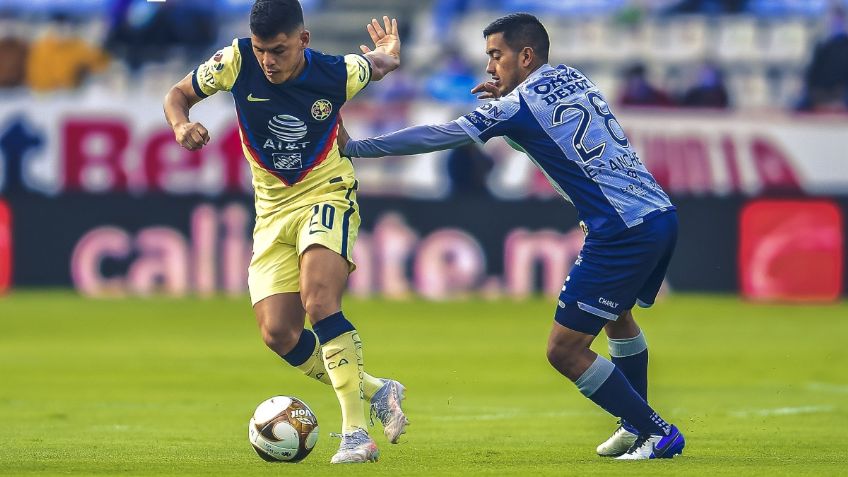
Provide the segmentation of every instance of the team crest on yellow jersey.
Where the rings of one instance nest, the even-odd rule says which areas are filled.
[[[311,113],[314,119],[319,120],[323,120],[327,119],[330,115],[333,107],[331,102],[325,99],[319,99],[313,103],[311,109]]]

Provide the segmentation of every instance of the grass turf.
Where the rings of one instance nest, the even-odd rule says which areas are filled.
[[[21,292],[0,299],[0,474],[165,475],[532,475],[647,475],[661,472],[676,475],[835,475],[844,472],[848,434],[848,350],[848,304],[820,307],[754,305],[730,297],[673,296],[652,310],[638,313],[651,350],[650,399],[657,410],[685,433],[688,443],[685,453],[671,461],[617,462],[595,456],[594,447],[614,429],[615,420],[598,409],[546,364],[544,350],[554,305],[552,300],[439,303],[347,300],[345,311],[358,327],[365,343],[366,368],[374,375],[396,377],[409,387],[406,409],[413,424],[399,445],[389,445],[379,430],[373,431],[382,452],[380,463],[339,468],[327,463],[339,442],[328,435],[339,430],[340,415],[332,390],[287,368],[261,343],[245,299],[175,300],[164,299],[91,301],[67,293]],[[318,415],[322,434],[314,452],[301,464],[270,464],[258,459],[246,440],[246,424],[256,404],[277,393],[302,397]],[[605,340],[598,338],[594,349],[605,352]]]

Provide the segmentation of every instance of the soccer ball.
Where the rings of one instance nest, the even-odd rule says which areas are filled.
[[[266,461],[273,462],[297,462],[307,457],[314,447],[318,439],[319,428],[316,416],[304,402],[294,397],[282,396],[275,396],[259,404],[249,422],[249,440],[257,454]]]

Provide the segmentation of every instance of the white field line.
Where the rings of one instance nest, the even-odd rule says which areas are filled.
[[[815,382],[811,382],[806,384],[806,389],[810,391],[830,393],[843,394],[848,394],[848,385],[843,385],[828,383]]]
[[[730,416],[741,418],[779,416],[822,413],[828,413],[835,410],[835,406],[829,405],[823,406],[809,406],[787,407],[764,409],[759,409],[735,411],[730,412]]]
[[[517,419],[536,418],[550,418],[576,416],[591,414],[594,412],[578,411],[563,411],[541,412],[534,412],[518,409],[508,409],[500,412],[451,414],[431,415],[426,419],[437,421],[491,421]]]

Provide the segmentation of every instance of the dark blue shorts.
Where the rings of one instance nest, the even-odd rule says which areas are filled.
[[[604,326],[638,303],[641,307],[648,307],[653,304],[665,276],[676,242],[678,225],[676,212],[672,210],[650,217],[643,223],[607,238],[593,238],[590,233],[564,285],[560,295],[555,320],[565,327],[588,334],[597,335]]]

